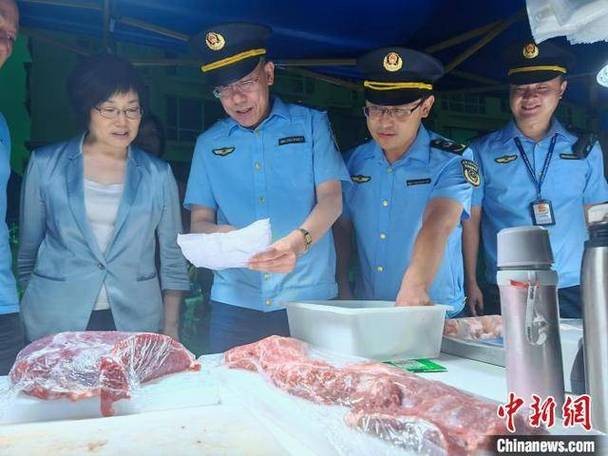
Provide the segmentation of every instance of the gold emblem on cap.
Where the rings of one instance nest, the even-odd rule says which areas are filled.
[[[528,43],[528,44],[524,46],[522,52],[523,56],[527,59],[531,59],[536,58],[539,54],[539,50],[536,44],[534,43]]]
[[[208,48],[212,50],[217,51],[221,50],[225,45],[225,41],[224,37],[220,34],[216,32],[208,32],[205,37],[205,43]]]
[[[386,70],[390,72],[395,72],[400,70],[403,66],[403,60],[400,55],[396,52],[389,52],[384,58],[383,65]]]

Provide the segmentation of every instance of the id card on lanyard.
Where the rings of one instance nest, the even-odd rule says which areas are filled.
[[[542,198],[542,185],[545,179],[555,147],[557,139],[557,133],[552,138],[543,166],[539,179],[537,177],[529,159],[526,154],[519,138],[515,136],[514,140],[526,167],[530,178],[536,189],[536,199],[530,205],[530,210],[533,224],[539,226],[547,226],[556,224],[551,201]]]

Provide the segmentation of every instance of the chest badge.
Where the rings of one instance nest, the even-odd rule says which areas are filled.
[[[479,186],[481,181],[478,167],[476,163],[470,160],[463,160],[461,161],[463,171],[463,175],[467,182],[468,182],[475,187]]]
[[[290,136],[288,137],[280,138],[278,141],[278,145],[280,146],[288,144],[305,143],[305,137],[303,136]]]
[[[421,185],[430,184],[432,179],[428,178],[420,178],[418,179],[412,179],[406,180],[406,186],[410,186]]]
[[[561,159],[568,160],[581,160],[582,158],[581,156],[574,154],[561,153],[560,156]]]
[[[517,160],[518,156],[514,154],[515,155],[506,155],[499,157],[495,158],[495,162],[499,164],[506,164],[514,161]]]
[[[236,147],[223,147],[221,148],[217,148],[212,150],[213,154],[219,156],[224,157],[234,152],[235,148]]]
[[[371,176],[358,175],[355,175],[351,176],[351,178],[354,183],[361,184],[367,183],[367,182],[371,181]]]

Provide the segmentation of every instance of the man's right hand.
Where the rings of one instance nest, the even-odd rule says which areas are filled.
[[[466,289],[467,303],[470,312],[472,316],[478,316],[483,315],[484,306],[483,297],[481,290],[476,282],[474,283],[467,284]]]

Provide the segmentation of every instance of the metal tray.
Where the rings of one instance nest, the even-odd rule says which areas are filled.
[[[505,351],[503,346],[492,343],[485,343],[480,341],[466,340],[444,336],[442,340],[441,352],[494,365],[505,367]]]

